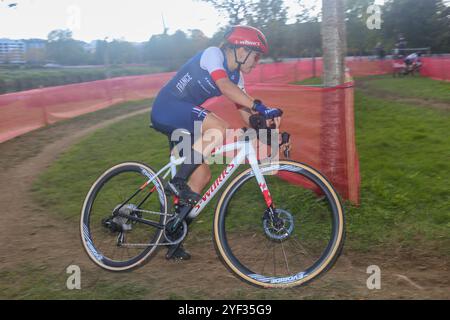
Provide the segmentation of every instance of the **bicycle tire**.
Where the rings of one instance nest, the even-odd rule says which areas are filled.
[[[142,176],[142,181],[146,182],[152,177],[156,175],[155,171],[146,164],[135,162],[125,162],[114,166],[107,170],[94,182],[85,199],[81,212],[80,229],[82,244],[90,259],[100,267],[109,271],[128,271],[139,267],[145,264],[153,255],[157,249],[156,245],[146,247],[137,255],[129,259],[122,261],[112,259],[105,255],[97,246],[92,236],[91,221],[92,210],[96,200],[105,185],[113,179],[124,173],[134,173]],[[168,208],[167,201],[162,182],[157,176],[153,184],[157,192],[160,212],[166,215]],[[163,235],[163,230],[158,230],[148,241],[148,243],[159,243]],[[167,218],[165,215],[160,215],[159,223],[164,224]],[[142,185],[134,185],[135,189]],[[113,206],[108,209],[115,210]]]
[[[318,261],[314,264],[312,269],[307,273],[297,274],[287,277],[283,276],[278,278],[255,273],[240,262],[231,249],[227,237],[227,233],[225,220],[230,202],[244,184],[255,177],[251,169],[246,170],[237,176],[228,186],[221,196],[217,204],[214,220],[213,231],[214,244],[217,252],[223,264],[236,276],[241,280],[252,285],[262,288],[284,288],[304,285],[324,274],[332,267],[341,253],[343,248],[345,237],[345,218],[343,209],[338,195],[329,181],[318,171],[307,165],[298,162],[290,161],[279,161],[280,168],[287,172],[294,172],[306,177],[315,182],[321,187],[321,191],[332,207],[332,218],[333,224],[332,239]],[[272,170],[273,165],[261,166],[261,172],[266,173]]]

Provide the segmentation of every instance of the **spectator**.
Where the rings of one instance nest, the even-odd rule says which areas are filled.
[[[375,54],[378,58],[379,59],[381,60],[385,58],[385,51],[383,46],[381,42],[378,42],[375,48],[374,47]]]
[[[396,48],[398,48],[398,55],[402,57],[405,57],[405,50],[407,46],[407,42],[403,34],[399,34],[398,41],[396,45]]]

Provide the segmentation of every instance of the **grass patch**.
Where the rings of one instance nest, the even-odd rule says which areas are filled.
[[[402,98],[417,98],[427,100],[432,100],[440,102],[446,102],[450,103],[450,82],[439,81],[424,77],[412,77],[394,78],[389,75],[384,75],[380,76],[373,76],[361,78],[355,78],[358,83],[358,79],[363,80],[368,90],[374,89],[395,95]]]
[[[308,86],[308,85],[313,86],[323,85],[323,83],[322,78],[318,77],[312,77],[314,78],[309,78],[299,81],[292,83],[294,84]]]
[[[381,244],[418,246],[418,241],[422,241],[421,245],[426,246],[427,242],[434,243],[446,243],[442,251],[448,250],[448,235],[450,231],[450,195],[448,186],[450,167],[449,156],[450,142],[447,136],[450,121],[449,112],[414,107],[395,102],[372,98],[357,92],[355,99],[355,114],[357,145],[360,159],[362,184],[361,189],[361,206],[357,208],[351,207],[348,211],[348,224],[351,243],[356,247],[367,249],[374,244]]]

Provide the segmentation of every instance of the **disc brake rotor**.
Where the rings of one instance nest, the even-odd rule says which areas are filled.
[[[281,209],[275,209],[276,217],[271,216],[270,214],[266,213],[263,219],[263,226],[265,234],[271,239],[277,241],[283,241],[287,239],[292,233],[294,229],[294,221],[293,217],[291,213],[285,210]]]

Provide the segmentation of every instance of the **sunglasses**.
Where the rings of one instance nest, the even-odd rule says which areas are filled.
[[[254,59],[257,64],[261,58],[262,54],[258,52],[246,48],[245,50],[249,53],[252,52],[254,55]]]

